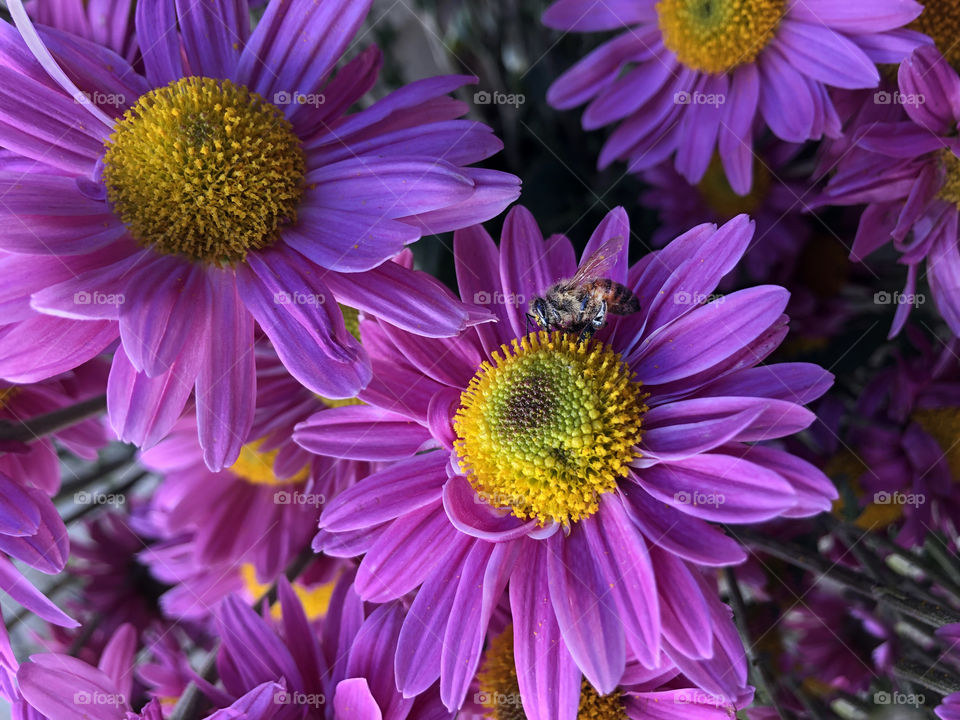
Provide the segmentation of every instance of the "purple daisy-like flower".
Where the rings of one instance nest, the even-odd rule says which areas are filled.
[[[79,457],[88,460],[96,459],[98,451],[107,444],[107,433],[100,418],[89,418],[60,429],[48,436],[33,439],[28,443],[9,441],[0,441],[0,472],[17,481],[23,486],[33,486],[51,497],[60,489],[61,467],[54,441]],[[78,402],[91,399],[101,394],[107,378],[107,365],[99,360],[94,360],[70,372],[36,383],[16,384],[0,381],[0,423],[10,423],[16,425],[71,406]]]
[[[219,636],[223,639],[217,662],[224,688],[205,687],[213,702],[222,703],[260,683],[274,682],[284,687],[275,697],[275,704],[282,709],[282,717],[315,720],[437,720],[453,717],[441,706],[436,688],[416,698],[403,696],[396,686],[393,673],[394,655],[406,612],[400,602],[387,603],[369,611],[353,589],[351,573],[342,577],[333,593],[328,614],[318,632],[309,622],[302,605],[284,578],[278,583],[281,622],[272,622],[260,616],[233,595],[225,600],[218,615]],[[253,654],[249,648],[260,648]]]
[[[587,681],[581,681],[577,718],[585,720],[667,720],[682,712],[683,717],[701,720],[729,720],[737,710],[750,703],[754,693],[753,688],[745,687],[735,700],[707,693],[697,688],[664,658],[656,668],[649,668],[629,657],[621,681],[613,692],[601,696]],[[505,616],[506,627],[493,634],[486,646],[477,679],[472,687],[475,691],[458,717],[467,719],[492,718],[498,720],[527,718],[519,688],[517,666],[514,650],[514,637],[508,610]],[[729,614],[729,609],[714,597],[710,603],[722,614]],[[733,635],[731,647],[738,647],[738,639]]]
[[[960,341],[955,339],[943,347],[935,348],[919,333],[908,327],[908,334],[919,351],[918,355],[896,358],[895,366],[881,371],[863,391],[856,416],[871,421],[859,428],[854,438],[855,447],[867,470],[858,478],[876,525],[895,523],[900,528],[896,541],[909,547],[922,545],[933,529],[943,533],[954,548],[960,539],[960,501],[955,490],[960,473],[960,450],[956,445],[960,424],[960,363],[957,358]]]
[[[827,89],[876,87],[880,79],[875,63],[897,63],[927,37],[903,27],[920,14],[923,6],[911,0],[858,1],[839,3],[829,0],[616,0],[597,4],[591,0],[558,0],[544,13],[543,22],[550,27],[570,31],[626,30],[597,48],[554,82],[547,95],[550,105],[564,110],[589,102],[581,121],[586,130],[620,122],[598,158],[601,168],[620,158],[628,161],[631,171],[647,169],[673,155],[676,170],[693,184],[702,178],[716,149],[733,190],[744,195],[751,189],[754,137],[764,125],[783,141],[796,142],[840,135],[841,121]]]
[[[161,705],[157,699],[150,700],[139,712],[134,712],[131,707],[134,678],[134,657],[137,649],[136,632],[131,626],[122,626],[116,631],[95,666],[63,653],[43,653],[34,655],[19,666],[16,677],[23,699],[42,717],[59,720],[88,720],[92,717],[102,720],[163,720]],[[269,720],[275,711],[274,695],[283,688],[273,683],[265,683],[243,696],[224,710],[209,715],[208,720]]]
[[[164,477],[150,499],[149,518],[163,537],[174,539],[184,534],[190,534],[189,551],[200,567],[251,562],[262,582],[271,580],[308,544],[328,493],[353,481],[356,463],[313,457],[299,449],[281,456],[284,446],[267,449],[263,438],[244,444],[235,463],[219,472],[213,472],[203,463],[203,453],[197,441],[196,420],[186,416],[166,438],[140,457],[144,465]]]
[[[826,687],[838,688],[854,693],[866,690],[874,678],[889,673],[893,665],[892,632],[874,615],[859,607],[851,607],[849,599],[835,594],[815,590],[804,598],[803,606],[792,610],[785,618],[785,633],[792,639],[786,655],[799,670],[802,677],[819,681]]]
[[[506,218],[500,251],[479,225],[454,235],[458,282],[462,295],[490,305],[500,322],[476,326],[455,338],[429,341],[372,320],[361,325],[375,377],[359,397],[368,405],[323,411],[298,427],[294,440],[318,454],[385,462],[385,467],[337,496],[324,510],[314,548],[334,555],[364,555],[355,584],[362,599],[384,603],[420,587],[401,634],[397,659],[397,681],[404,693],[417,693],[440,678],[442,699],[451,710],[460,706],[476,668],[492,610],[509,582],[520,687],[528,718],[557,720],[575,717],[581,672],[601,695],[613,691],[624,672],[627,646],[643,665],[656,666],[661,652],[705,691],[734,698],[742,684],[742,656],[721,651],[732,624],[708,613],[707,590],[694,567],[741,563],[745,550],[707,522],[740,523],[809,515],[829,508],[835,489],[815,467],[783,451],[755,443],[799,432],[815,418],[802,404],[822,395],[833,379],[817,365],[791,364],[756,367],[785,337],[787,291],[771,286],[746,289],[703,305],[690,299],[709,295],[742,256],[752,236],[752,224],[742,215],[723,226],[700,225],[628,269],[625,249],[612,258],[609,278],[634,292],[642,309],[629,317],[616,318],[585,344],[560,334],[527,334],[526,303],[578,269],[571,242],[560,235],[544,240],[530,212],[518,206]],[[600,224],[587,245],[586,255],[631,232],[625,211],[616,209]]]
[[[743,266],[749,279],[785,281],[810,235],[809,223],[799,214],[804,210],[805,183],[791,176],[789,164],[801,148],[785,143],[773,143],[754,159],[753,181],[749,194],[735,192],[726,177],[719,155],[715,155],[700,181],[693,187],[668,163],[663,163],[642,173],[641,177],[652,186],[640,196],[641,204],[658,210],[661,224],[652,237],[654,246],[662,246],[694,224],[705,222],[723,223],[740,214],[750,215],[757,223],[756,238],[743,257]]]
[[[14,560],[45,574],[54,576],[64,570],[69,554],[69,540],[65,525],[52,501],[46,494],[34,487],[25,487],[0,471],[0,584],[0,588],[13,600],[48,622],[65,627],[75,627],[79,624],[67,615],[22,575]]]
[[[960,120],[960,77],[933,46],[923,46],[900,65],[898,77],[906,118],[896,122],[873,122],[859,129],[854,148],[843,158],[825,190],[823,201],[835,204],[867,204],[861,219],[850,257],[861,260],[890,240],[901,255],[899,262],[907,266],[907,277],[890,333],[891,338],[901,330],[917,300],[918,273],[924,262],[935,303],[954,334],[960,334],[960,251],[958,247],[958,212],[960,205],[960,144],[956,136]]]
[[[387,261],[423,234],[450,231],[494,216],[519,195],[519,180],[510,174],[469,167],[500,150],[501,144],[484,124],[459,118],[467,107],[447,95],[473,79],[459,75],[415,81],[357,113],[346,112],[374,83],[382,60],[374,47],[332,72],[368,11],[370,2],[273,2],[251,32],[246,0],[194,3],[153,0],[136,4],[135,25],[145,74],[108,49],[56,29],[32,26],[19,0],[9,4],[19,30],[0,25],[1,145],[14,153],[0,168],[1,213],[10,228],[0,239],[9,313],[0,334],[0,377],[23,383],[74,367],[119,342],[107,386],[109,418],[121,439],[151,447],[172,427],[194,388],[198,431],[207,466],[216,471],[234,462],[252,424],[255,404],[254,333],[259,326],[293,376],[319,395],[351,398],[371,377],[366,352],[347,330],[335,299],[422,336],[449,336],[487,316],[457,301],[437,280]]]

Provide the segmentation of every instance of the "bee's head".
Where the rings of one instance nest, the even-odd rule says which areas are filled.
[[[549,329],[549,322],[547,318],[547,305],[544,298],[538,297],[532,300],[530,307],[532,313],[528,313],[530,319],[545,329]]]

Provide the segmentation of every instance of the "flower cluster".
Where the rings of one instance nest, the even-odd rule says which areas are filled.
[[[954,47],[960,12],[948,1],[880,0],[558,0],[544,8],[467,7],[447,0],[375,13],[369,0],[8,0],[0,12],[0,538],[0,699],[22,720],[556,720],[960,718],[960,55]],[[568,204],[563,172],[573,175],[592,197]],[[560,111],[584,105],[582,129],[570,128]],[[614,125],[600,147],[586,131]]]

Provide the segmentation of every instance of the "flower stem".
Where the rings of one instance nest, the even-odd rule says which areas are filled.
[[[8,420],[0,420],[0,443],[29,443],[90,418],[103,413],[106,409],[106,395],[104,394],[77,403],[21,422],[12,422]]]

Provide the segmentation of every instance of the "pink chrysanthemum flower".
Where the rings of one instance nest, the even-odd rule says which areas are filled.
[[[581,121],[587,130],[619,122],[599,157],[600,168],[622,158],[634,172],[646,169],[673,155],[677,171],[693,184],[701,180],[716,150],[734,191],[745,195],[752,186],[754,137],[766,126],[783,141],[796,142],[840,135],[842,122],[828,92],[830,88],[869,88],[878,85],[877,63],[897,63],[926,37],[903,27],[920,14],[923,6],[910,0],[674,0],[558,0],[544,13],[543,23],[560,30],[586,32],[611,30],[619,32],[555,81],[546,96],[552,106],[566,110],[589,102]]]
[[[325,410],[298,427],[295,440],[318,454],[385,462],[385,467],[340,494],[325,508],[314,547],[333,555],[364,555],[355,585],[363,600],[386,602],[420,587],[400,637],[397,666],[399,688],[413,694],[439,680],[447,708],[459,708],[476,668],[491,611],[509,582],[520,687],[528,717],[537,720],[574,718],[581,672],[601,695],[613,691],[623,675],[627,647],[641,663],[653,667],[662,653],[705,691],[735,699],[742,682],[735,669],[742,659],[720,651],[733,625],[708,613],[709,594],[695,568],[741,562],[744,549],[706,521],[740,523],[809,515],[828,509],[836,491],[818,469],[786,452],[758,443],[800,431],[815,417],[801,405],[821,395],[832,382],[828,372],[809,364],[760,365],[786,335],[786,290],[772,286],[750,288],[702,304],[742,256],[752,236],[752,224],[742,215],[721,227],[700,225],[628,269],[625,250],[610,257],[606,276],[635,292],[641,310],[604,326],[588,343],[568,335],[526,332],[528,302],[578,269],[571,242],[560,235],[544,240],[530,212],[518,207],[507,216],[500,249],[479,225],[454,236],[458,280],[462,295],[490,305],[500,322],[481,325],[449,340],[427,340],[376,322],[362,322],[361,331],[372,358],[374,379],[360,397],[368,405]],[[586,255],[631,234],[625,211],[616,208],[601,223],[587,245]]]
[[[519,181],[513,175],[469,167],[500,150],[501,144],[482,123],[460,119],[467,107],[447,95],[472,80],[462,76],[434,77],[409,84],[359,112],[346,112],[374,85],[382,60],[373,47],[333,72],[368,11],[371,2],[271,2],[251,32],[247,0],[175,4],[153,0],[136,4],[135,25],[144,74],[107,48],[58,30],[32,26],[20,0],[10,1],[17,28],[0,24],[0,145],[10,151],[0,168],[0,216],[6,220],[0,264],[11,309],[0,332],[0,377],[23,383],[70,369],[113,346],[119,336],[108,386],[108,414],[120,438],[148,447],[166,434],[195,390],[197,424],[206,465],[216,471],[236,460],[251,425],[255,407],[253,343],[256,326],[269,338],[289,372],[317,394],[332,398],[352,397],[371,377],[366,352],[346,329],[336,300],[424,336],[449,336],[486,316],[457,301],[437,280],[387,261],[423,234],[444,232],[493,217],[519,195]]]
[[[917,293],[917,282],[924,264],[935,303],[954,334],[960,334],[960,258],[958,226],[960,215],[960,141],[956,138],[960,120],[960,77],[932,45],[917,50],[900,65],[898,78],[905,116],[896,122],[865,122],[857,131],[854,145],[840,162],[825,191],[822,202],[836,204],[866,204],[850,256],[860,260],[890,241],[900,254],[900,263],[907,266],[907,277],[903,291],[892,296],[899,301],[890,336],[898,334],[914,306],[923,301]]]

